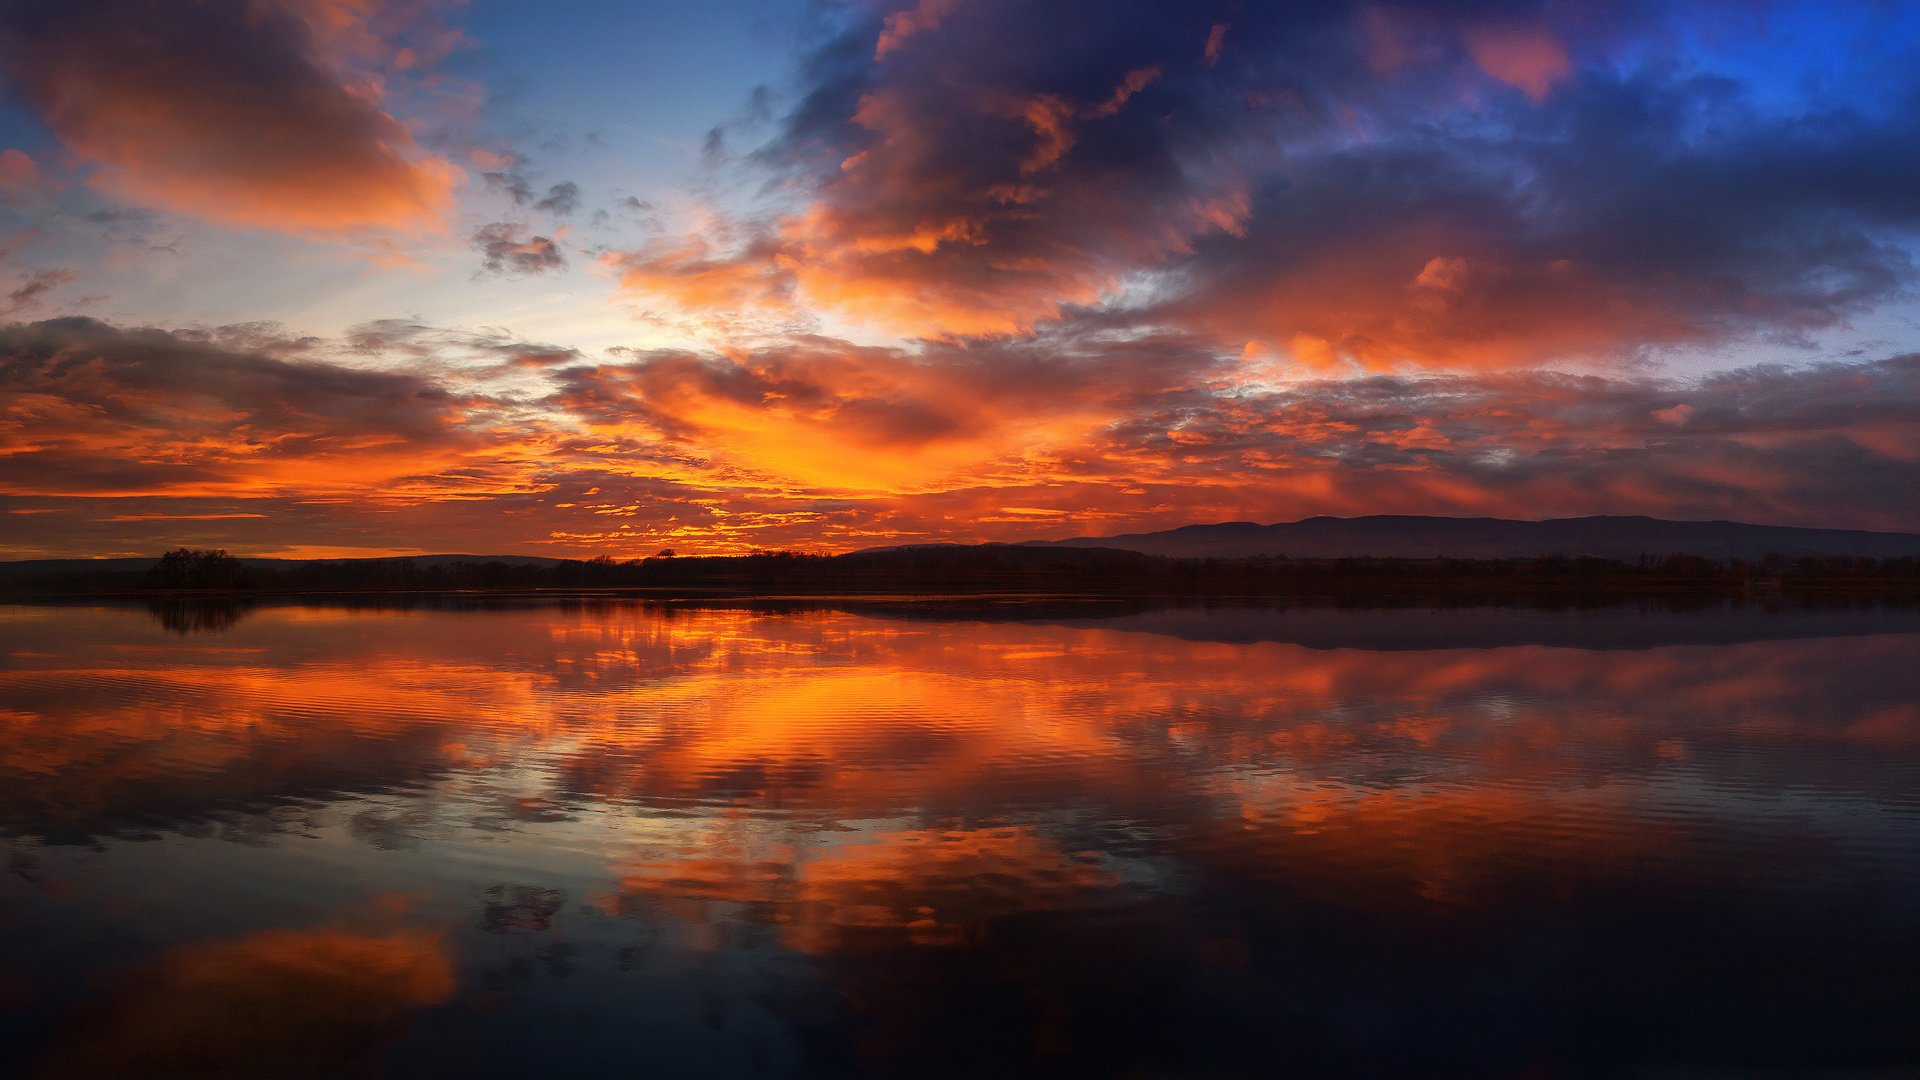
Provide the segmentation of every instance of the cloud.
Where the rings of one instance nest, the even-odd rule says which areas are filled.
[[[1793,335],[1831,327],[1894,296],[1913,275],[1912,255],[1899,238],[1920,224],[1920,196],[1894,178],[1920,166],[1920,131],[1912,116],[1885,122],[1846,110],[1783,118],[1760,116],[1734,86],[1645,72],[1626,79],[1589,79],[1545,107],[1508,115],[1510,134],[1492,145],[1465,132],[1431,128],[1301,158],[1255,194],[1241,236],[1203,240],[1177,270],[1165,306],[1142,317],[1202,328],[1223,341],[1257,339],[1309,366],[1382,370],[1409,363],[1445,367],[1521,366],[1570,359],[1618,357],[1648,345],[1712,345],[1752,334]]]
[[[554,184],[549,189],[546,195],[535,203],[535,208],[562,217],[572,214],[579,206],[581,192],[579,186],[575,183],[568,181]]]
[[[485,171],[480,174],[483,182],[488,189],[507,195],[516,206],[524,206],[535,200],[535,196],[530,181],[519,169],[514,168],[503,171]]]
[[[1009,4],[929,5],[886,17],[884,27],[860,23],[823,47],[809,60],[807,93],[751,161],[780,175],[782,189],[805,192],[805,206],[750,230],[747,242],[699,238],[663,246],[668,259],[637,251],[624,260],[634,285],[671,295],[675,277],[777,279],[784,295],[904,334],[926,337],[1020,332],[1071,307],[1097,304],[1134,268],[1186,249],[1194,235],[1233,226],[1238,184],[1224,162],[1206,160],[1183,116],[1187,70],[1194,67],[1212,23],[1134,7],[1074,23],[1081,14]],[[670,256],[697,243],[704,256],[684,270]],[[1184,65],[1165,58],[1162,44],[1188,40]],[[765,302],[765,295],[744,294],[741,303]]]
[[[861,346],[825,337],[804,337],[728,354],[669,349],[629,353],[625,363],[583,365],[557,370],[552,405],[598,429],[642,429],[785,485],[873,495],[933,489],[1008,471],[1025,472],[1024,447],[1040,453],[1070,442],[1155,396],[1164,384],[1184,382],[1218,362],[1217,356],[1176,340],[1146,339],[1119,343],[1052,333],[1039,339],[982,346],[938,345],[918,350]]]
[[[1552,32],[1540,26],[1495,24],[1473,27],[1464,34],[1468,52],[1479,67],[1494,78],[1520,89],[1538,105],[1556,84],[1566,81],[1571,76],[1572,66],[1566,50]]]
[[[1797,368],[1763,367],[1720,373],[1696,380],[1614,379],[1553,374],[1386,376],[1301,383],[1283,390],[1199,399],[1140,412],[1104,432],[1104,454],[1133,462],[1142,483],[1232,487],[1270,509],[1253,517],[1290,518],[1316,513],[1461,513],[1524,517],[1633,512],[1681,518],[1715,518],[1913,530],[1920,517],[1890,502],[1891,493],[1920,481],[1920,357],[1905,355],[1867,364],[1823,363]]]
[[[324,928],[303,930],[268,930],[233,939],[209,941],[174,949],[145,971],[126,977],[127,987],[55,1047],[44,1067],[47,1075],[70,1076],[147,1072],[176,1075],[248,1075],[299,1061],[297,1076],[363,1066],[400,1035],[419,1008],[449,1000],[458,985],[442,934],[414,928],[383,933]]]
[[[91,184],[117,197],[230,225],[319,234],[375,229],[423,232],[441,227],[462,172],[448,160],[422,151],[405,125],[384,109],[384,76],[418,63],[446,41],[444,34],[407,49],[392,45],[368,26],[402,33],[382,7],[321,1],[202,0],[159,6],[134,0],[25,0],[0,14],[0,55],[11,90],[38,113],[70,152],[96,167]]]
[[[873,56],[875,61],[883,60],[891,53],[897,51],[910,37],[937,29],[942,21],[959,6],[959,0],[920,0],[917,6],[890,13],[884,18]]]
[[[1231,26],[1227,23],[1216,23],[1210,28],[1203,51],[1203,59],[1207,67],[1217,67],[1221,60],[1227,33]]]
[[[0,428],[0,455],[8,464],[5,494],[128,495],[266,495],[278,493],[371,495],[380,485],[411,477],[412,498],[457,495],[482,483],[467,469],[497,467],[510,442],[482,435],[481,417],[499,407],[483,397],[451,390],[429,377],[268,355],[268,349],[228,348],[211,335],[148,329],[124,330],[83,317],[0,328],[0,388],[10,404]]]
[[[400,319],[382,319],[356,325],[348,330],[342,343],[356,355],[389,359],[424,377],[453,377],[462,374],[489,375],[517,369],[538,369],[578,362],[583,358],[577,350],[556,345],[527,341],[499,328],[446,328]]]
[[[1120,311],[1137,325],[1195,331],[1236,350],[1250,342],[1328,370],[1389,370],[1406,366],[1483,368],[1616,359],[1653,346],[1708,346],[1761,334],[1785,339],[1833,327],[1896,296],[1914,277],[1909,241],[1920,220],[1920,195],[1899,180],[1920,168],[1915,81],[1894,79],[1850,98],[1751,86],[1678,57],[1664,42],[1715,32],[1723,15],[1714,6],[1636,3],[1589,8],[1516,0],[1427,5],[1053,4],[921,2],[847,20],[806,59],[800,97],[748,165],[771,173],[766,211],[612,256],[628,290],[692,311],[827,313],[907,338],[993,337]]]
[[[1293,378],[1270,357],[1222,351],[1195,334],[1145,335],[1122,326],[1041,327],[1032,337],[876,346],[805,334],[745,348],[616,350],[600,358],[491,331],[390,320],[362,325],[340,341],[287,338],[269,326],[167,332],[64,319],[0,329],[2,509],[34,512],[33,546],[10,553],[151,548],[152,520],[169,518],[168,535],[248,552],[314,546],[643,553],[789,546],[840,549],[919,539],[983,540],[1129,531],[1213,520],[1290,520],[1314,514],[1439,513],[1528,517],[1613,513],[1920,531],[1908,493],[1920,482],[1920,357],[1747,368],[1691,379],[1508,371]]]
[[[47,183],[36,160],[26,153],[17,149],[9,148],[0,151],[0,202],[13,201],[25,196],[41,192]]]
[[[636,426],[776,484],[887,501],[896,528],[964,538],[1033,535],[1034,519],[1000,513],[1007,506],[1064,514],[1079,528],[1112,516],[1163,526],[1246,517],[1280,521],[1318,513],[1464,513],[1527,517],[1621,512],[1913,529],[1920,521],[1895,495],[1920,480],[1920,358],[1746,369],[1689,381],[1528,373],[1319,380],[1272,389],[1235,382],[1232,362],[1180,341],[1119,343],[1043,337],[1029,346],[938,348],[919,353],[814,345],[725,356],[654,352],[627,365],[563,368],[555,404],[600,430]]]
[[[59,286],[73,282],[78,277],[73,271],[62,268],[36,271],[27,275],[21,285],[7,293],[5,303],[0,306],[0,317],[10,317],[39,308],[45,296]]]
[[[793,301],[796,261],[782,250],[779,239],[757,231],[737,246],[722,247],[699,235],[659,241],[633,251],[607,253],[602,263],[615,272],[622,289],[644,300],[661,302],[676,311],[702,318],[718,313],[757,312],[785,316],[798,313]]]
[[[156,236],[164,221],[162,214],[141,208],[126,206],[111,206],[88,212],[83,217],[84,222],[95,227],[95,236],[110,244],[131,246],[147,250],[162,250],[177,251],[172,244],[158,244]]]
[[[472,235],[471,244],[483,254],[483,271],[499,275],[537,275],[565,269],[566,260],[551,237],[541,236],[521,237],[521,231],[527,227],[521,223],[497,222],[483,226]]]

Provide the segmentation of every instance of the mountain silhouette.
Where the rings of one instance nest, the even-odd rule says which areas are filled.
[[[1561,556],[1626,560],[1682,554],[1718,559],[1756,559],[1767,555],[1889,558],[1920,555],[1920,534],[1757,525],[1730,521],[1679,521],[1640,516],[1598,516],[1531,521],[1510,519],[1391,515],[1344,518],[1323,516],[1267,525],[1244,521],[1186,526],[1165,531],[1029,542],[1028,546],[1118,549],[1174,558],[1241,558],[1283,556],[1299,559],[1388,558],[1510,559]]]

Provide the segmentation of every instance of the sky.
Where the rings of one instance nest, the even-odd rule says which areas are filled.
[[[1397,513],[1533,518],[1606,513],[1920,531],[1920,2],[1474,0],[1257,3],[1246,0],[720,0],[703,4],[476,0],[0,0],[0,558],[145,555],[182,545],[288,557],[450,552],[629,557],[1111,534],[1202,522]]]

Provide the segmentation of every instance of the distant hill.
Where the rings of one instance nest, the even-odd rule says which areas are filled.
[[[1755,559],[1767,555],[1873,557],[1920,556],[1920,534],[1766,526],[1727,521],[1673,521],[1640,516],[1600,516],[1532,521],[1490,518],[1378,515],[1351,518],[1321,517],[1268,525],[1246,522],[1194,525],[1157,532],[1030,542],[1027,546],[1110,548],[1176,558],[1241,558],[1282,555],[1298,559],[1367,557],[1400,558],[1504,559],[1555,556],[1587,556],[1623,560],[1680,553],[1718,559]]]

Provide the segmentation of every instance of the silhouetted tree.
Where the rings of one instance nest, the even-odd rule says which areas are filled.
[[[240,561],[223,549],[199,550],[182,547],[165,553],[148,571],[149,582],[157,587],[172,589],[219,589],[244,587],[250,583],[246,568]]]

